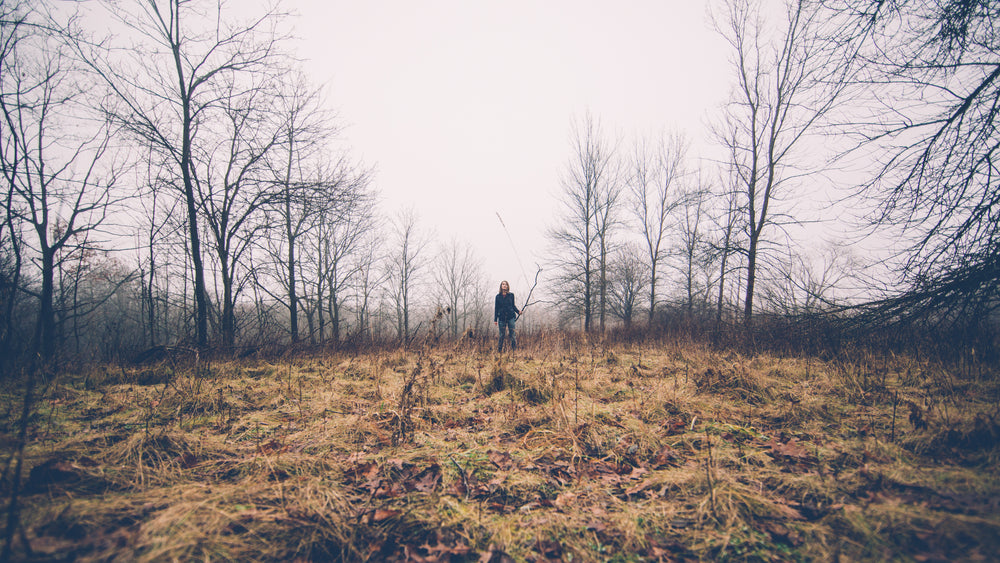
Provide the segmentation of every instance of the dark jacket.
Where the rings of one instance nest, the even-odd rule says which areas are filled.
[[[514,293],[509,292],[505,295],[499,292],[495,299],[494,322],[505,321],[515,319],[521,313],[515,304]]]

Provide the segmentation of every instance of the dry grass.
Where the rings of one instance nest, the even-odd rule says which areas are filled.
[[[30,424],[15,555],[24,560],[412,560],[416,561],[601,560],[971,560],[993,558],[1000,545],[1000,482],[997,477],[1000,387],[995,373],[969,380],[905,358],[860,357],[851,362],[823,362],[813,358],[746,357],[692,345],[622,346],[609,349],[562,339],[509,356],[462,348],[215,364],[192,372],[160,365],[60,378],[37,403]],[[17,390],[7,389],[1,441],[6,460],[12,457],[19,415]],[[1,484],[6,498],[15,487],[7,471]]]

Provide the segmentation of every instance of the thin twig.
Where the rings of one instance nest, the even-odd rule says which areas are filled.
[[[467,501],[470,496],[470,487],[468,478],[466,472],[458,463],[453,456],[449,455],[449,459],[450,459],[457,469],[462,480],[463,485],[465,489],[465,495]]]
[[[541,272],[542,272],[542,268],[536,263],[536,271],[533,284],[530,289],[524,304],[521,308],[521,312],[530,305],[532,304],[530,300],[532,294],[538,283],[538,278]]]

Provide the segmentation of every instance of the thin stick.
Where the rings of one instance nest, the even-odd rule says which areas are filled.
[[[526,271],[520,259],[520,254],[517,249],[503,219],[497,210],[496,214],[507,237],[526,283],[527,281],[527,276]],[[536,263],[536,271],[533,284],[530,289],[524,304],[521,308],[522,311],[531,304],[530,297],[538,283],[538,278],[543,269]]]
[[[514,251],[515,257],[520,267],[523,277],[527,283],[527,276],[526,271],[520,259],[520,255],[507,228],[505,223],[497,210],[496,215],[504,230],[513,251]]]
[[[464,468],[455,460],[453,456],[449,455],[449,459],[450,459],[457,469],[461,478],[463,486],[465,489],[465,495],[467,501],[470,497],[470,486],[468,477],[466,472]]]
[[[531,296],[538,283],[538,278],[542,270],[536,263],[536,268],[537,268],[534,279],[534,282],[529,291],[526,299],[524,304],[521,308],[522,311],[531,304],[530,299]]]

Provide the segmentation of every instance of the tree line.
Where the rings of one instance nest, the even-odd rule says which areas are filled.
[[[629,327],[643,310],[652,325],[656,313],[668,311],[720,325],[725,321],[752,337],[755,317],[822,318],[855,331],[919,326],[960,332],[968,345],[993,348],[998,300],[997,237],[998,170],[996,164],[1000,53],[993,28],[1000,6],[986,0],[949,0],[944,2],[841,0],[763,2],[727,0],[712,7],[712,22],[729,47],[733,85],[728,101],[710,128],[723,156],[694,166],[686,156],[685,140],[674,135],[624,140],[589,113],[574,124],[572,154],[562,176],[560,223],[549,231],[557,273],[553,289],[563,303],[563,320],[586,331],[604,330],[610,314]],[[868,262],[845,241],[821,243],[804,237],[811,223],[846,220],[801,213],[802,202],[821,198],[838,186],[840,208],[859,210],[853,238],[881,239],[886,252]],[[673,277],[673,294],[660,292],[666,275]]]
[[[25,354],[110,358],[166,343],[227,349],[269,342],[338,341],[345,337],[380,338],[394,328],[398,339],[412,338],[410,287],[437,262],[450,290],[436,297],[449,304],[448,330],[453,334],[480,319],[471,317],[479,264],[469,249],[456,241],[434,247],[411,211],[387,220],[380,213],[371,170],[341,147],[340,129],[318,86],[309,82],[286,47],[285,15],[273,7],[258,12],[217,2],[172,0],[64,5],[23,1],[2,4],[2,83],[4,200],[1,355],[8,359]],[[100,32],[90,22],[108,24]]]
[[[417,336],[457,338],[468,330],[482,334],[489,326],[491,289],[473,248],[458,241],[436,242],[410,209],[388,216],[381,210],[372,168],[350,156],[321,87],[311,83],[289,51],[288,17],[278,5],[252,10],[215,0],[145,0],[64,4],[21,0],[0,6],[3,220],[0,230],[0,356],[114,358],[164,344],[235,350],[277,342],[410,341]],[[591,332],[618,325],[656,327],[666,314],[752,329],[757,316],[835,313],[865,322],[989,323],[996,308],[998,269],[996,121],[1000,59],[991,25],[1000,7],[985,0],[782,0],[778,2],[727,0],[713,7],[712,22],[730,48],[733,84],[729,101],[711,125],[721,157],[695,163],[681,134],[623,140],[589,113],[572,123],[570,158],[562,173],[559,216],[547,232],[552,256],[545,265],[547,293],[560,326]],[[796,212],[796,203],[827,187],[827,172],[858,160],[865,162],[848,197],[866,209],[869,231],[906,244],[888,259],[890,278],[866,277],[857,259],[844,247],[804,248],[800,232],[809,219]],[[433,280],[430,299],[415,289]]]

